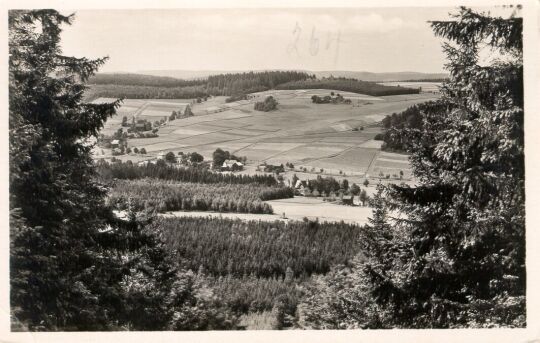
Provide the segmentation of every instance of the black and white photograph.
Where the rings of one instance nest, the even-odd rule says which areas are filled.
[[[95,7],[44,1],[37,7],[11,5],[5,9],[6,63],[5,150],[5,198],[6,329],[13,339],[39,339],[42,332],[120,332],[251,331],[254,338],[282,331],[311,334],[346,331],[357,333],[418,329],[450,336],[455,332],[507,333],[498,339],[514,337],[515,342],[539,342],[540,330],[530,311],[538,267],[531,267],[539,243],[528,238],[538,199],[529,204],[534,175],[534,141],[527,141],[527,183],[527,212],[526,216],[525,127],[540,112],[525,94],[538,94],[538,55],[526,56],[538,47],[538,2],[416,4],[325,6],[232,5],[159,7],[159,0],[144,7]],[[530,25],[535,36],[524,38]],[[527,139],[536,139],[529,125]]]

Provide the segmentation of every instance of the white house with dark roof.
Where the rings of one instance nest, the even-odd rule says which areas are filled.
[[[225,160],[221,168],[223,169],[221,170],[238,170],[242,169],[244,165],[240,162],[235,160]]]

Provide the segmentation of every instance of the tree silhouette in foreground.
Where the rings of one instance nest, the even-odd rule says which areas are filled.
[[[9,54],[10,194],[10,257],[11,313],[13,330],[142,330],[226,328],[234,326],[234,319],[227,318],[227,311],[214,311],[215,302],[209,292],[197,292],[204,287],[193,283],[191,275],[173,269],[170,257],[146,222],[131,214],[128,221],[117,220],[105,203],[106,188],[97,182],[91,152],[90,138],[95,138],[106,120],[116,112],[119,102],[104,104],[87,104],[82,102],[86,81],[104,63],[105,59],[92,60],[62,56],[60,46],[61,25],[72,23],[73,15],[65,16],[53,10],[9,11]]]
[[[439,21],[430,23],[436,35],[449,40],[444,45],[448,60],[449,80],[443,84],[441,104],[435,111],[422,111],[422,127],[399,130],[407,149],[413,152],[411,158],[414,175],[418,181],[418,186],[394,185],[384,189],[376,205],[375,214],[383,214],[386,207],[395,219],[389,220],[390,231],[381,216],[375,216],[361,242],[365,251],[355,263],[351,273],[332,288],[339,289],[340,296],[336,299],[323,292],[308,292],[310,301],[302,305],[304,325],[308,327],[398,327],[421,328],[476,327],[525,327],[525,218],[522,35],[522,19],[513,14],[507,18],[494,17],[462,7],[451,21]],[[314,299],[333,304],[340,321],[328,324]],[[484,44],[498,56],[487,65],[479,65],[479,52]],[[372,308],[367,317],[359,315]],[[334,281],[330,278],[324,284]]]

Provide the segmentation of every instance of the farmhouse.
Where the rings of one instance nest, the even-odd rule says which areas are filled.
[[[353,196],[351,195],[343,195],[342,199],[341,199],[343,204],[348,205],[353,205]]]
[[[304,195],[306,195],[306,191],[309,192],[308,183],[310,182],[306,180],[297,180],[296,184],[294,186],[295,190],[297,190],[299,194]]]
[[[221,168],[223,170],[233,170],[231,171],[237,170],[241,170],[243,169],[243,165],[241,162],[234,160],[225,160]]]
[[[111,143],[111,148],[118,148],[120,144],[120,141],[116,139],[117,140],[112,140]]]
[[[144,131],[146,127],[146,120],[140,119],[136,122],[135,126],[136,130],[140,131]]]
[[[295,183],[294,188],[299,190],[301,191],[308,187],[309,181],[305,180],[297,180],[296,185]]]
[[[158,161],[159,160],[161,159],[165,159],[165,154],[164,152],[160,152],[157,156]]]

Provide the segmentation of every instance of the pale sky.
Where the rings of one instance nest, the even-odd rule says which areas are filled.
[[[254,70],[269,69],[342,70],[381,72],[412,71],[425,72],[443,72],[444,56],[441,47],[442,40],[434,36],[427,21],[445,19],[454,8],[408,8],[376,9],[365,8],[353,9],[226,9],[106,10],[78,10],[73,25],[64,27],[62,42],[64,53],[73,56],[91,58],[109,56],[109,60],[100,72],[155,70]]]

